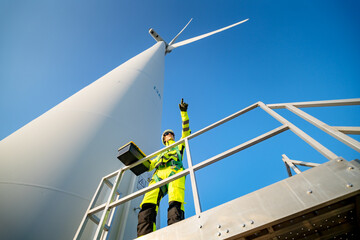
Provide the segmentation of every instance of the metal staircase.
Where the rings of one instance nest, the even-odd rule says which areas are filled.
[[[193,196],[196,215],[187,219],[144,236],[138,239],[157,239],[161,240],[174,239],[241,239],[245,240],[256,239],[360,239],[360,163],[357,159],[349,162],[335,154],[272,109],[285,108],[289,110],[360,153],[360,143],[346,134],[360,134],[360,127],[333,127],[326,124],[299,109],[303,107],[314,107],[360,105],[360,99],[339,100],[274,104],[267,105],[262,102],[258,102],[203,129],[130,165],[123,168],[103,178],[78,229],[74,239],[80,239],[88,220],[98,225],[92,239],[106,239],[111,225],[113,212],[116,207],[185,175],[190,175]],[[326,163],[320,164],[291,160],[283,154],[283,160],[290,177],[286,179],[236,199],[203,212],[200,204],[196,181],[195,172],[205,167],[283,132],[287,130],[291,131],[328,159]],[[280,122],[280,126],[270,131],[195,165],[192,164],[189,140],[258,107],[262,109]],[[188,165],[187,169],[156,184],[120,198],[117,188],[125,171],[181,143],[185,143]],[[111,191],[105,203],[94,206],[101,189],[105,185],[110,187]],[[301,172],[297,165],[313,167],[305,172]],[[298,174],[292,177],[291,169]],[[103,212],[101,217],[95,217],[99,212]],[[109,180],[115,178],[114,183]]]

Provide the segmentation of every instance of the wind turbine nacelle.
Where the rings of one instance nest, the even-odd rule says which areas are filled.
[[[156,32],[154,29],[150,28],[149,31],[150,35],[158,42],[162,41],[166,43]]]

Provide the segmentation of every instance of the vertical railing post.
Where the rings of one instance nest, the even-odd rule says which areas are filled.
[[[201,207],[198,193],[195,175],[192,163],[191,155],[189,145],[188,139],[186,137],[185,142],[185,144],[187,156],[188,164],[188,168],[190,172],[190,177],[192,188],[194,203],[196,215],[200,215],[201,211]]]

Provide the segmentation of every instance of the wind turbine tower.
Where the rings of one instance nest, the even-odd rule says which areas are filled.
[[[158,141],[161,129],[164,77],[164,65],[165,55],[174,49],[243,23],[247,19],[227,27],[180,42],[175,42],[178,36],[186,27],[170,42],[166,43],[152,28],[149,32],[158,43],[129,60],[43,114],[4,139],[0,143],[0,239],[69,239],[73,237],[99,181],[106,174],[123,166],[116,158],[118,148],[130,141],[136,142],[146,154],[156,151],[159,147]],[[132,192],[135,186],[136,176],[130,173],[124,177],[121,191],[124,195]],[[133,236],[136,231],[136,226],[128,228],[122,236]],[[130,225],[137,221],[135,214],[128,214],[125,218]]]

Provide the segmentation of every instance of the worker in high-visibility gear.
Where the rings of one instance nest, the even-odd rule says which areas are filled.
[[[169,194],[168,225],[175,223],[184,219],[185,218],[184,211],[185,178],[185,175],[159,188],[150,191],[146,193],[140,206],[141,209],[138,215],[137,233],[138,237],[147,234],[156,230],[156,217],[160,201],[166,194]],[[185,144],[183,143],[170,149],[151,160],[149,171],[156,169],[149,184],[149,186],[154,184],[179,172],[183,171],[182,159],[184,154]],[[188,104],[183,101],[183,98],[179,105],[182,121],[182,138],[189,136],[191,132],[189,126],[189,120],[187,112]],[[166,130],[162,135],[162,141],[165,146],[168,146],[175,143],[175,133],[171,130]]]

